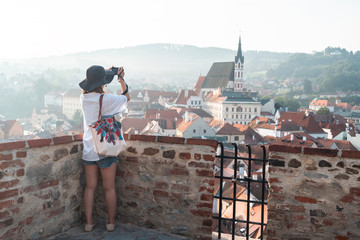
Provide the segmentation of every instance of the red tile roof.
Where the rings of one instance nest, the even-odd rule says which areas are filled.
[[[316,121],[313,115],[309,114],[307,117],[305,113],[299,112],[281,112],[281,116],[279,119],[279,125],[278,129],[281,130],[285,131],[294,130],[298,130],[297,126],[298,127],[300,127],[308,133],[324,133],[323,129],[322,129]]]
[[[316,98],[312,100],[309,105],[312,106],[319,106],[323,107],[334,106],[334,103],[330,102],[329,100],[317,99]]]
[[[182,116],[174,109],[146,109],[146,111],[144,117],[146,119],[171,119],[177,121],[182,120]]]
[[[252,145],[258,144],[260,142],[264,142],[264,138],[259,134],[252,128],[248,125],[234,124],[232,125],[237,128],[241,131],[241,133],[245,135],[245,144]]]
[[[237,129],[237,128],[226,122],[216,133],[216,135],[239,135],[243,133]]]
[[[186,105],[188,100],[191,96],[199,96],[192,90],[181,90],[176,100],[175,99],[175,104],[184,105]]]
[[[177,130],[183,133],[184,132],[195,122],[198,117],[197,115],[189,113],[189,121],[186,121],[186,119],[182,120],[177,127]]]
[[[125,118],[121,120],[122,126],[122,128],[124,133],[126,133],[132,130],[135,130],[139,132],[143,130],[147,125],[150,120],[146,119],[130,118]]]
[[[357,151],[357,149],[350,143],[352,142],[342,140],[328,139],[318,139],[318,142],[322,144],[324,148],[330,148],[334,144],[336,145],[338,149],[344,150],[348,150]]]
[[[194,91],[198,96],[200,93],[200,91],[206,76],[199,76],[199,77],[194,89]]]
[[[341,102],[341,103],[336,104],[336,107],[344,109],[352,109],[352,106],[349,104],[345,102]]]

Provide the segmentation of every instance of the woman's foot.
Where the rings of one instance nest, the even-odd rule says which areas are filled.
[[[114,231],[115,227],[115,221],[112,222],[114,223],[111,223],[107,222],[106,225],[106,229],[109,233],[110,232]]]
[[[97,224],[94,223],[92,224],[85,224],[85,231],[87,232],[91,232],[95,226]]]

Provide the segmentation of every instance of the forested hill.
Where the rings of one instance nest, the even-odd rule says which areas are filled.
[[[329,92],[340,91],[349,91],[360,90],[360,52],[353,53],[340,48],[335,48],[327,47],[325,51],[312,54],[308,54],[300,53],[290,56],[288,60],[282,63],[276,67],[268,70],[267,73],[267,78],[280,80],[283,79],[290,78],[301,80],[310,80],[312,83],[320,86],[320,90]]]

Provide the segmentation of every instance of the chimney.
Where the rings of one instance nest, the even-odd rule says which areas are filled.
[[[290,139],[292,142],[294,139],[294,135],[292,133]]]
[[[307,140],[306,136],[303,136],[303,141],[306,141]]]
[[[246,92],[244,91],[246,91],[244,87],[243,89],[243,93],[242,91],[243,95],[244,97]]]
[[[249,88],[248,93],[248,97],[251,98],[251,90]]]
[[[187,97],[188,97],[188,90],[185,90],[184,96]]]

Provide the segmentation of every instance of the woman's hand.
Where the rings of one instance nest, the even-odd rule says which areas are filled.
[[[118,73],[117,74],[120,79],[120,75],[122,79],[123,77],[124,79],[125,71],[124,73],[124,69],[125,68],[121,67],[118,69]]]

